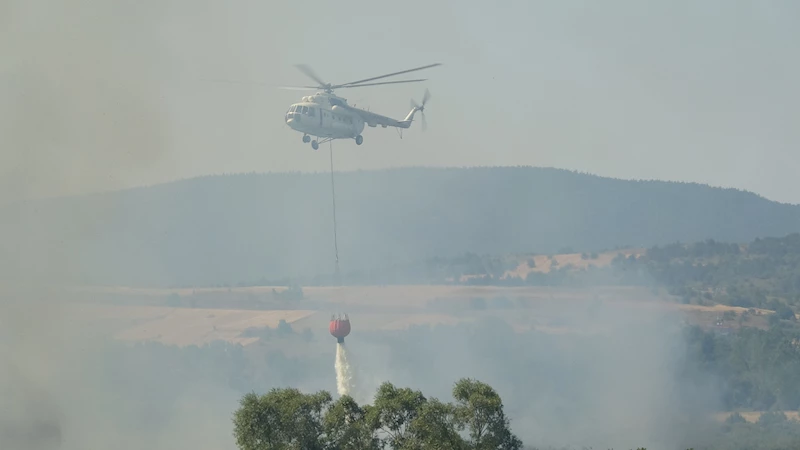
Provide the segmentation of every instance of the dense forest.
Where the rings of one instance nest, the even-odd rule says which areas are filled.
[[[644,257],[632,263],[646,268],[647,272],[658,282],[670,287],[673,293],[682,297],[686,303],[721,303],[735,306],[764,308],[779,312],[781,319],[794,319],[790,307],[800,307],[800,234],[794,233],[781,238],[757,238],[746,245],[716,242],[712,240],[686,245],[677,244],[649,249]]]
[[[773,320],[795,320],[795,312],[800,309],[800,233],[794,233],[781,237],[757,238],[747,244],[727,243],[710,240],[688,244],[675,243],[666,246],[649,248],[643,256],[637,258],[620,256],[615,259],[609,271],[616,273],[621,283],[642,284],[654,284],[667,287],[670,293],[679,297],[685,303],[708,305],[717,303],[748,308],[762,308],[777,312]]]
[[[451,258],[467,253],[498,255],[523,252],[554,253],[568,247],[587,252],[627,246],[650,246],[710,239],[728,242],[746,242],[760,236],[780,236],[800,230],[800,206],[780,204],[747,192],[688,183],[619,180],[548,168],[508,167],[502,168],[426,169],[416,168],[336,173],[337,232],[341,265],[343,271],[355,271],[395,263],[401,264],[438,257]],[[318,174],[251,174],[205,177],[116,192],[47,200],[7,206],[0,213],[0,274],[11,277],[21,265],[44,280],[56,273],[77,282],[132,285],[197,286],[333,272],[334,255],[330,175]]]

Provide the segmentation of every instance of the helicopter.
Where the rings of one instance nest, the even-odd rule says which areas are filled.
[[[426,81],[422,79],[366,83],[371,81],[442,65],[438,63],[351,82],[333,85],[325,82],[307,65],[301,64],[294,66],[317,83],[317,86],[284,87],[284,89],[306,90],[311,89],[317,90],[316,94],[302,97],[301,101],[292,105],[285,115],[285,122],[293,130],[303,133],[302,141],[310,144],[315,151],[321,144],[337,139],[354,139],[357,145],[362,145],[363,139],[362,132],[366,126],[373,127],[381,126],[385,128],[391,126],[399,129],[402,137],[402,130],[410,127],[417,112],[421,112],[423,132],[427,127],[424,112],[425,106],[430,98],[430,92],[426,89],[420,104],[411,99],[411,110],[402,121],[349,105],[346,99],[333,94],[334,90],[339,89]]]

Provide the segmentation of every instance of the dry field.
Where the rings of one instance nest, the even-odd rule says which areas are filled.
[[[523,287],[470,286],[447,285],[389,285],[385,286],[341,286],[303,287],[304,297],[309,300],[341,305],[373,305],[378,304],[383,307],[410,306],[420,307],[425,305],[427,301],[435,299],[466,299],[478,297],[491,298],[501,296],[534,300],[554,300],[561,301],[590,299],[594,297],[636,301],[657,299],[668,300],[668,296],[654,296],[648,289],[618,286],[582,288],[544,287],[537,286]],[[96,287],[74,288],[78,291],[105,294],[147,296],[165,296],[176,294],[183,296],[213,294],[238,294],[271,295],[273,290],[280,292],[288,289],[284,286],[257,286],[253,287],[177,289],[109,287]]]
[[[254,311],[240,310],[176,308],[147,306],[126,306],[76,305],[69,310],[67,320],[84,325],[113,323],[111,330],[113,337],[125,341],[152,341],[181,346],[206,344],[216,340],[223,340],[244,345],[255,342],[258,338],[245,338],[240,336],[243,331],[252,327],[276,327],[281,319],[291,324],[315,314],[315,311],[303,310]]]
[[[580,253],[563,254],[553,255],[552,259],[547,255],[537,255],[531,258],[524,259],[515,270],[506,272],[506,276],[515,276],[524,278],[528,273],[535,272],[539,272],[548,273],[553,267],[553,259],[557,263],[557,267],[562,267],[570,265],[576,269],[584,269],[591,266],[598,267],[605,267],[611,264],[612,261],[619,253],[626,257],[633,255],[639,256],[644,254],[647,249],[641,248],[623,249],[614,251],[610,251],[598,254],[596,259],[583,259],[582,254]],[[528,259],[533,259],[535,267],[531,268],[528,263]]]
[[[685,313],[696,322],[711,326],[724,311],[733,311],[740,315],[745,309],[719,305],[712,307],[679,304],[666,294],[654,294],[649,289],[632,287],[572,288],[539,287],[435,286],[374,286],[312,287],[303,288],[304,300],[273,300],[271,292],[287,289],[273,286],[211,289],[162,289],[82,288],[79,292],[92,292],[93,303],[75,305],[71,313],[75,321],[101,326],[117,339],[128,341],[154,341],[177,345],[202,345],[218,339],[248,345],[258,340],[241,336],[250,327],[275,327],[283,319],[299,332],[306,328],[325,333],[332,312],[349,312],[354,322],[354,330],[386,331],[403,329],[416,325],[451,325],[474,322],[488,316],[499,317],[517,331],[534,330],[551,333],[583,333],[596,331],[585,328],[577,329],[552,318],[569,314],[585,314],[592,305],[597,304],[633,310],[659,310]],[[199,307],[172,307],[167,304],[169,296],[174,293],[187,298],[202,297],[206,303]],[[270,299],[260,308],[233,307],[237,298],[255,297]],[[113,294],[115,299],[130,297],[130,301],[123,305],[98,301],[105,294]],[[483,300],[486,310],[474,309],[474,300]],[[752,326],[766,319],[756,318],[747,323]]]
[[[746,412],[739,412],[740,415],[747,421],[751,423],[757,422],[760,417],[764,412],[762,411],[748,411]],[[790,421],[791,420],[800,421],[800,413],[797,411],[784,411],[784,413]],[[735,412],[723,412],[715,415],[715,419],[716,419],[720,422],[724,422],[728,417]]]
[[[444,285],[389,285],[385,286],[343,286],[303,287],[304,299],[291,304],[300,306],[305,302],[337,308],[351,308],[366,307],[387,311],[394,309],[424,309],[433,302],[467,302],[471,299],[480,298],[490,301],[500,298],[505,298],[532,305],[556,304],[562,306],[567,302],[582,302],[598,300],[642,308],[661,308],[691,312],[723,313],[728,310],[740,314],[748,308],[721,305],[707,306],[678,304],[676,298],[663,293],[654,294],[647,288],[620,286],[581,288],[549,287],[536,286],[524,287],[468,286]],[[78,291],[106,294],[152,297],[165,297],[171,294],[186,296],[200,295],[207,296],[220,295],[220,306],[224,305],[224,297],[232,295],[255,295],[270,296],[273,291],[282,292],[288,288],[281,286],[257,286],[253,287],[182,289],[155,289],[115,287],[97,287],[77,288]],[[770,314],[769,310],[755,309],[762,314]]]

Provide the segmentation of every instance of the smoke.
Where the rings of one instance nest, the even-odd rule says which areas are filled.
[[[347,349],[344,343],[337,343],[335,364],[337,387],[337,391],[340,396],[351,395],[354,389],[354,378],[349,359]]]
[[[502,397],[513,429],[527,445],[534,447],[652,448],[658,450],[677,450],[697,445],[715,429],[710,420],[721,405],[719,381],[701,371],[687,370],[687,345],[681,329],[683,315],[644,299],[639,302],[620,301],[611,296],[594,301],[564,298],[551,301],[541,298],[517,302],[517,308],[493,308],[490,298],[484,310],[466,310],[462,307],[469,299],[459,299],[462,306],[451,314],[462,321],[459,325],[414,326],[402,331],[362,331],[356,348],[360,359],[358,370],[374,378],[361,385],[387,380],[397,385],[422,390],[426,396],[449,399],[454,381],[464,377],[477,378],[492,385]],[[583,291],[591,299],[592,289]]]
[[[151,71],[159,55],[153,52],[155,35],[139,32],[142,28],[159,29],[158,16],[144,13],[148,6],[132,15],[124,5],[114,2],[99,5],[89,1],[55,2],[12,2],[6,4],[11,19],[7,27],[0,27],[0,49],[4,56],[0,66],[0,203],[35,197],[71,194],[101,189],[113,189],[134,183],[164,158],[171,140],[166,108],[160,87]]]
[[[109,224],[137,211],[124,211],[112,198],[91,213],[70,206],[69,200],[52,202],[69,213],[57,217],[43,215],[32,199],[139,185],[157,166],[164,168],[173,144],[168,105],[160,82],[171,47],[163,41],[164,17],[158,4],[131,6],[125,2],[55,1],[0,1],[0,141],[0,298],[0,440],[0,447],[21,450],[87,450],[141,448],[165,449],[186,446],[199,449],[232,448],[229,416],[238,398],[227,386],[187,385],[162,378],[170,372],[152,364],[132,365],[121,370],[126,353],[108,345],[110,333],[95,326],[87,327],[73,307],[82,300],[57,287],[65,280],[85,275],[88,270],[82,260],[89,252],[84,243],[100,234]],[[170,397],[152,394],[168,386]],[[202,394],[204,408],[192,403]],[[161,423],[147,422],[150,417],[164,418]]]

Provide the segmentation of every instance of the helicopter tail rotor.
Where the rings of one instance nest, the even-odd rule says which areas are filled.
[[[427,123],[424,111],[426,103],[430,100],[430,93],[428,89],[426,89],[421,102],[421,105],[416,103],[412,98],[411,102],[412,112],[412,118],[414,113],[420,112],[421,118],[422,132],[426,131],[427,127]]]

